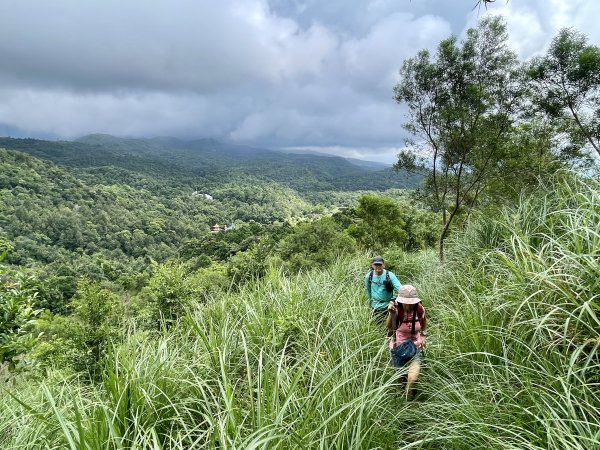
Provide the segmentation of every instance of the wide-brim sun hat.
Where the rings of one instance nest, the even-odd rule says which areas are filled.
[[[415,304],[420,303],[421,299],[417,297],[416,288],[411,285],[407,284],[402,286],[398,292],[398,295],[396,299],[396,302],[404,304]]]

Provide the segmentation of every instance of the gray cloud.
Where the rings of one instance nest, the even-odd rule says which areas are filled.
[[[403,108],[392,100],[392,90],[401,62],[423,48],[432,48],[442,39],[473,25],[485,11],[473,10],[474,0],[441,1],[437,0],[305,0],[174,0],[170,2],[145,2],[141,0],[90,2],[77,0],[25,0],[5,5],[0,16],[0,129],[34,137],[70,138],[96,132],[135,137],[169,135],[187,138],[214,136],[267,147],[302,147],[367,158],[372,155],[392,161],[403,142]],[[573,26],[588,34],[594,43],[600,36],[593,22],[600,11],[595,1],[534,0],[526,3],[515,1],[494,3],[488,11],[506,15],[513,45],[523,58],[541,52],[560,27]]]

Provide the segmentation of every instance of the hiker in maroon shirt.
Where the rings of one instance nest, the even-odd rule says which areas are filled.
[[[423,358],[423,352],[426,342],[425,331],[427,324],[424,309],[414,287],[408,284],[401,287],[395,300],[390,301],[388,306],[389,314],[386,323],[388,330],[388,335],[391,336],[390,349],[394,367],[399,368],[408,366],[406,377],[406,396],[408,400],[414,397],[415,387],[420,371]]]

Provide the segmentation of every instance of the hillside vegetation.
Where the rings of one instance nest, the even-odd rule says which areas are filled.
[[[598,377],[600,373],[597,292],[600,209],[599,185],[563,175],[538,195],[522,199],[517,207],[506,209],[501,219],[478,219],[453,246],[443,267],[431,253],[395,258],[397,274],[415,282],[429,314],[431,336],[417,402],[406,403],[400,393],[397,374],[390,366],[381,330],[369,322],[360,280],[367,264],[364,258],[339,260],[296,276],[287,276],[274,267],[262,280],[247,284],[242,290],[219,293],[207,303],[191,303],[183,320],[160,335],[123,328],[122,342],[109,353],[101,377],[93,384],[51,368],[42,381],[15,378],[3,391],[0,402],[0,445],[5,449],[210,448],[299,448],[590,449],[600,446]]]
[[[341,237],[343,228],[358,220],[357,233],[368,226],[352,210],[367,191],[340,191],[312,192],[313,200],[307,200],[298,191],[262,176],[242,175],[210,179],[193,175],[165,160],[158,165],[152,157],[138,156],[134,168],[130,164],[103,166],[117,150],[106,154],[107,161],[90,160],[85,168],[76,167],[83,159],[74,148],[62,156],[58,149],[44,141],[28,140],[31,152],[58,161],[61,165],[20,152],[0,149],[0,238],[11,245],[5,261],[10,264],[34,268],[37,272],[39,295],[38,306],[64,314],[82,276],[97,282],[111,282],[114,290],[136,293],[148,283],[155,265],[175,260],[187,263],[189,270],[228,263],[231,276],[254,275],[264,270],[264,262],[251,263],[256,255],[262,260],[276,248],[284,237],[292,232],[293,224],[310,220],[318,222],[299,232],[310,235],[315,234],[320,218],[342,208],[348,208],[340,217],[341,223],[324,222],[322,242],[338,239],[343,248],[354,248],[352,241]],[[436,228],[410,231],[412,224],[388,218],[394,228],[406,230],[395,238],[398,244],[415,249],[429,245]],[[403,199],[407,207],[401,214],[406,217],[429,217],[423,223],[434,220],[434,215],[409,206],[401,190],[388,190],[384,194],[396,200]],[[302,255],[304,242],[286,243],[283,253]],[[227,232],[218,234],[209,233],[214,223],[234,227]],[[387,212],[398,214],[399,206],[388,202]],[[236,254],[247,251],[251,252],[231,260]],[[403,243],[409,234],[412,238]]]
[[[0,160],[0,449],[249,449],[254,448],[582,450],[600,449],[600,329],[598,291],[600,268],[600,190],[597,161],[600,50],[572,29],[560,31],[545,56],[522,64],[508,46],[508,33],[500,17],[487,17],[460,42],[455,36],[441,42],[435,55],[425,49],[403,63],[394,98],[408,107],[406,128],[412,136],[394,168],[421,173],[419,189],[408,189],[404,175],[365,170],[339,158],[277,153],[205,140],[186,143],[172,138],[134,140],[95,135],[73,142],[1,139]],[[403,284],[415,284],[426,308],[430,335],[416,400],[405,401],[401,373],[391,368],[384,329],[371,322],[362,279],[374,254],[381,254]],[[569,90],[557,88],[556,80],[568,80]],[[226,231],[209,230],[213,224],[227,225]]]
[[[240,178],[253,180],[259,178],[261,182],[270,181],[293,189],[304,195],[324,191],[346,191],[369,190],[381,191],[394,188],[412,188],[418,185],[423,176],[405,173],[400,177],[390,168],[376,171],[357,166],[340,157],[309,154],[286,153],[222,143],[213,139],[186,141],[170,138],[142,139],[127,139],[104,135],[91,135],[75,141],[45,141],[33,139],[0,138],[0,148],[18,150],[86,173],[86,169],[104,167],[125,169],[129,172],[144,172],[160,179],[192,178],[205,189],[213,190],[221,184],[234,182]]]

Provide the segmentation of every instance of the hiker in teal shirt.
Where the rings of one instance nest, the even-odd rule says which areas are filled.
[[[390,301],[396,297],[394,291],[398,292],[401,287],[401,284],[393,272],[386,270],[384,266],[384,259],[380,256],[375,256],[372,261],[371,269],[365,276],[364,280],[370,307],[372,308],[373,318],[378,322],[383,322],[386,318],[388,305]]]

